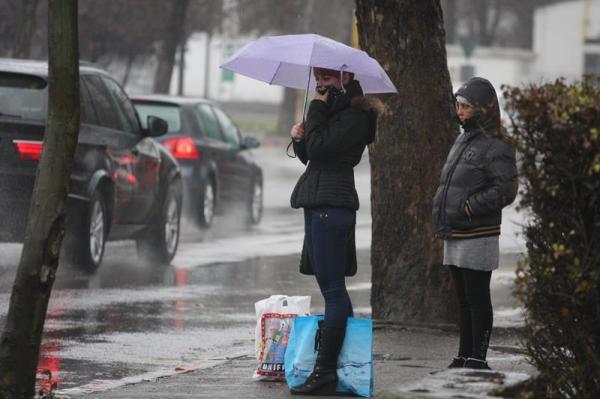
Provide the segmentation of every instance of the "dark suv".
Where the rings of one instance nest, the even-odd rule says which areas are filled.
[[[263,178],[262,169],[254,160],[250,150],[258,146],[258,141],[252,137],[242,137],[236,125],[218,105],[203,99],[159,95],[131,96],[142,122],[147,115],[155,115],[167,120],[169,127],[168,134],[160,139],[162,143],[178,161],[181,167],[184,185],[184,209],[196,222],[199,227],[210,227],[215,214],[223,213],[229,209],[242,209],[245,224],[252,225],[259,223],[263,209]]]
[[[163,135],[167,129],[166,121],[149,115],[146,120],[147,128],[142,128],[135,110],[124,91],[105,71],[89,66],[80,66],[81,121],[78,143],[74,159],[67,202],[67,225],[63,255],[77,265],[93,271],[102,261],[106,239],[136,239],[139,256],[152,263],[167,263],[174,257],[178,245],[182,187],[180,170],[176,161],[165,148],[151,137]],[[2,220],[0,227],[0,241],[15,242],[23,240],[38,162],[42,151],[42,142],[47,120],[48,70],[46,62],[0,59],[0,213]]]

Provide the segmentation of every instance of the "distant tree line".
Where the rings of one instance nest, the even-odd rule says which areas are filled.
[[[177,52],[193,32],[212,32],[220,28],[222,17],[222,0],[185,0],[177,1],[143,0],[111,1],[95,0],[79,0],[80,46],[80,59],[108,67],[117,60],[127,66],[122,83],[126,83],[129,76],[130,69],[134,62],[152,58],[156,60],[156,68],[153,89],[159,92],[168,91]],[[47,2],[38,0],[0,0],[0,55],[5,57],[47,59]]]
[[[137,64],[153,61],[155,66],[153,82],[146,85],[155,92],[168,93],[174,68],[184,63],[185,45],[192,33],[201,32],[209,34],[288,34],[312,32],[319,33],[345,43],[350,43],[354,2],[347,0],[320,2],[313,0],[235,0],[184,0],[172,1],[150,0],[105,1],[101,0],[79,0],[80,46],[80,59],[93,63],[110,70],[113,65],[124,66],[124,72],[119,76],[123,85],[128,83],[132,69]],[[47,59],[47,2],[39,0],[0,0],[0,57]],[[277,131],[287,131],[294,121],[296,112],[297,91],[286,90],[280,113]]]
[[[257,35],[274,34],[317,33],[350,44],[355,4],[353,0],[333,0],[325,2],[314,0],[125,0],[121,1],[79,0],[80,48],[81,60],[89,61],[109,70],[118,69],[122,85],[127,84],[136,65],[153,65],[154,74],[144,86],[150,91],[168,94],[174,69],[179,65],[183,71],[186,42],[192,33],[201,32],[209,34],[252,34]],[[565,0],[441,0],[444,16],[447,43],[459,43],[463,37],[475,38],[480,46],[497,46],[531,48],[533,39],[533,15],[537,7]],[[0,57],[47,59],[47,2],[40,0],[0,0]],[[276,131],[285,135],[296,118],[298,106],[298,90],[285,89]],[[184,92],[180,82],[179,94]]]
[[[349,44],[354,2],[350,0],[338,0],[323,2],[312,0],[182,0],[176,1],[144,0],[111,1],[95,0],[79,0],[79,10],[81,59],[107,66],[117,59],[131,66],[135,60],[156,56],[157,61],[156,80],[169,79],[179,49],[193,32],[217,33],[222,31],[225,14],[237,13],[237,33],[274,34],[290,34],[304,32],[316,32]],[[533,16],[536,8],[565,0],[441,0],[448,43],[457,43],[461,37],[469,36],[477,39],[479,45],[508,47],[531,48],[533,37]],[[39,0],[0,0],[0,57],[47,59],[47,2]],[[165,82],[155,82],[154,89],[164,92]]]
[[[444,19],[446,31],[446,42],[450,44],[460,42],[461,38],[468,37],[476,39],[479,46],[488,46],[511,47],[529,49],[533,47],[533,26],[535,9],[550,4],[566,1],[567,0],[441,0],[444,13]]]

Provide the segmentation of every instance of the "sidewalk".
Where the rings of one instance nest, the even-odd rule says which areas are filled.
[[[490,372],[467,370],[449,370],[445,368],[454,354],[458,340],[456,329],[449,327],[427,327],[380,323],[376,323],[374,331],[375,339],[374,357],[375,381],[375,397],[382,398],[485,398],[490,390],[520,382],[535,373],[535,369],[525,362],[525,358],[519,353],[519,341],[518,330],[513,328],[495,328],[487,360],[494,370]],[[242,347],[231,348],[236,352],[247,351],[247,355],[226,359],[212,359],[212,365],[189,372],[182,372],[171,376],[86,395],[72,396],[76,398],[83,397],[95,399],[110,398],[292,398],[285,382],[265,382],[251,380],[256,361],[253,357],[253,341],[247,340]]]

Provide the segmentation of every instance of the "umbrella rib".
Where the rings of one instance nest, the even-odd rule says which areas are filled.
[[[273,80],[274,80],[282,64],[282,62],[279,62],[279,63],[276,70],[271,79],[269,83],[271,85],[273,84]]]

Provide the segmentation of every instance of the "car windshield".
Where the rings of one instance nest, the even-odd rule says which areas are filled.
[[[45,121],[47,114],[47,82],[42,78],[36,76],[14,73],[4,72],[0,72],[0,119]]]
[[[147,128],[147,117],[151,115],[164,119],[168,124],[168,133],[177,133],[181,128],[181,114],[180,109],[177,105],[161,104],[136,103],[135,106],[139,115],[141,124],[144,129]]]

